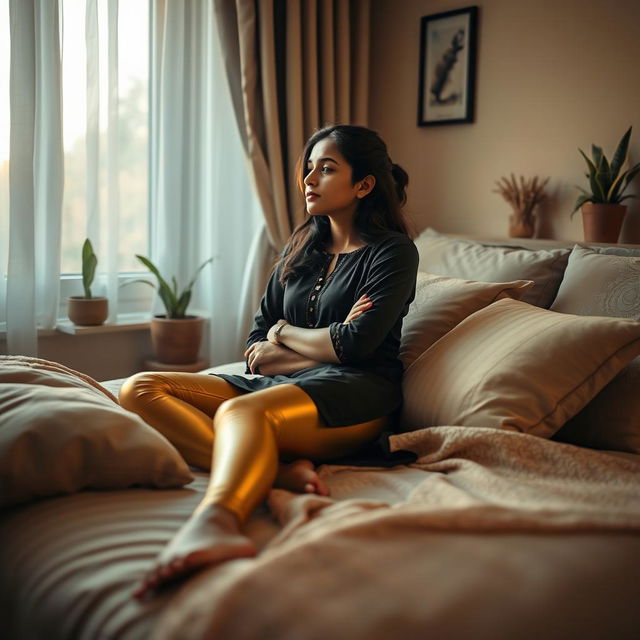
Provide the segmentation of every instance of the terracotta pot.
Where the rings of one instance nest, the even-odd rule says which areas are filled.
[[[108,315],[108,298],[102,297],[86,298],[78,296],[73,296],[68,299],[68,317],[74,324],[82,326],[94,326],[103,324]]]
[[[151,321],[151,339],[157,362],[168,364],[188,364],[197,362],[203,331],[204,317],[188,316],[182,319],[173,319],[162,316],[154,316]]]
[[[585,203],[581,208],[583,222],[584,238],[585,242],[606,243],[617,243],[627,208],[625,205],[604,203]]]

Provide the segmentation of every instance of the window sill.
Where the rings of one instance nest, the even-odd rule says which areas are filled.
[[[54,329],[38,329],[38,338],[55,336],[61,333],[69,335],[80,335],[99,334],[143,330],[148,330],[150,326],[150,316],[148,311],[143,313],[123,313],[119,314],[116,322],[108,322],[101,325],[93,326],[79,326],[75,325],[67,318],[59,318]],[[210,313],[206,311],[194,309],[192,314],[208,318],[212,317]],[[6,339],[6,327],[4,323],[0,323],[0,339]]]
[[[133,313],[129,314],[120,314],[115,322],[107,322],[101,325],[93,326],[82,326],[74,325],[69,319],[61,319],[57,322],[55,331],[72,335],[79,335],[98,334],[127,331],[148,329],[150,325],[148,313],[142,314]],[[41,331],[38,335],[42,335]]]

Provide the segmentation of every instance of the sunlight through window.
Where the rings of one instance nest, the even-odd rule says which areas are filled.
[[[147,254],[149,229],[148,212],[148,140],[149,6],[146,1],[119,2],[118,31],[118,83],[119,105],[118,154],[119,216],[118,251],[118,271],[141,271],[141,266],[134,257],[135,253]],[[78,273],[80,248],[86,235],[87,205],[87,164],[86,141],[87,113],[87,47],[85,38],[86,0],[63,0],[61,4],[63,69],[62,74],[65,176],[61,265],[62,273]],[[98,256],[107,257],[105,229],[108,203],[107,189],[108,57],[108,28],[107,1],[98,0],[99,101],[99,160],[98,186],[100,218],[100,231],[98,240],[94,242]]]

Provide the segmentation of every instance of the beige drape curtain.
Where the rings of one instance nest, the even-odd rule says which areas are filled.
[[[266,235],[273,250],[280,251],[295,226],[303,221],[303,201],[295,180],[295,166],[306,139],[318,128],[326,124],[367,124],[369,38],[369,0],[215,0],[216,14],[225,66],[236,116],[250,168],[250,173],[265,216]]]

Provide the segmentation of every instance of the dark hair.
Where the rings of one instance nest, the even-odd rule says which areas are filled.
[[[308,163],[313,147],[324,138],[330,137],[352,169],[352,184],[372,174],[375,178],[375,185],[372,191],[359,201],[354,223],[361,237],[369,243],[390,230],[410,235],[401,207],[406,203],[406,187],[408,183],[408,175],[400,166],[391,162],[386,145],[376,132],[363,126],[335,125],[323,128],[314,133],[307,142],[299,161],[297,169],[298,186],[304,193],[304,179],[309,171]],[[283,285],[289,276],[297,273],[321,260],[324,243],[329,239],[330,227],[327,216],[309,216],[306,220],[295,229],[286,246],[279,264],[281,268],[280,281]]]

